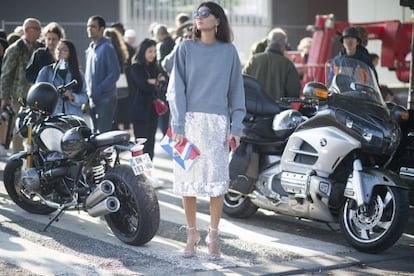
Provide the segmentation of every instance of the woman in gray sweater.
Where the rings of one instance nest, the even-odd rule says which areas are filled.
[[[221,256],[217,242],[218,234],[218,227],[222,212],[223,204],[223,196],[227,193],[229,184],[228,161],[229,141],[234,141],[238,147],[243,126],[242,121],[245,115],[245,100],[240,60],[237,51],[231,42],[232,35],[228,20],[222,8],[214,2],[202,2],[194,13],[193,39],[184,41],[180,45],[176,53],[168,89],[168,99],[171,111],[171,121],[172,135],[175,142],[180,145],[185,138],[197,146],[200,152],[200,156],[189,169],[184,170],[178,165],[174,164],[174,179],[173,188],[175,192],[183,197],[183,206],[185,211],[187,226],[187,243],[182,257],[189,258],[195,256],[197,244],[200,238],[196,223],[197,196],[210,196],[210,225],[206,241],[208,246],[209,260],[219,260]]]

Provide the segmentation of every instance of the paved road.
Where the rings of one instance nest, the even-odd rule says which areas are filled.
[[[29,214],[18,208],[9,198],[1,183],[0,188],[0,275],[159,275],[163,274],[168,275],[266,275],[270,274],[291,275],[303,274],[325,275],[414,275],[414,229],[414,209],[407,230],[395,246],[383,253],[373,255],[360,253],[348,246],[338,231],[338,225],[328,225],[276,215],[271,212],[261,211],[248,220],[233,219],[224,215],[220,228],[220,242],[224,257],[223,261],[213,263],[206,260],[207,251],[204,243],[199,247],[197,259],[184,260],[181,256],[185,241],[185,233],[178,229],[185,222],[180,198],[171,192],[171,163],[161,151],[157,150],[154,162],[156,166],[156,176],[165,181],[164,188],[157,190],[161,211],[161,223],[159,231],[152,241],[141,247],[136,247],[125,245],[115,238],[102,219],[89,217],[86,213],[68,212],[45,232],[39,231],[48,221],[50,217]],[[200,198],[198,206],[198,224],[204,237],[208,224],[208,201]],[[0,173],[5,165],[0,162]]]

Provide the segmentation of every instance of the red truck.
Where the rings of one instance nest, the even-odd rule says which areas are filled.
[[[305,62],[298,51],[289,51],[288,55],[290,56],[296,65],[303,73],[303,84],[310,81],[316,81],[325,82],[325,70],[324,68],[325,62],[334,57],[341,48],[340,39],[342,31],[349,26],[363,26],[367,31],[369,40],[382,40],[380,56],[382,67],[386,67],[390,70],[395,71],[397,79],[406,83],[410,81],[411,40],[412,32],[412,23],[402,23],[398,20],[380,21],[376,22],[358,23],[353,24],[345,21],[336,21],[333,14],[327,15],[316,15],[315,25],[309,27],[313,30],[312,43],[307,61]]]

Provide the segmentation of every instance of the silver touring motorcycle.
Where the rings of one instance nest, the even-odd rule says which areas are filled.
[[[143,173],[148,168],[152,168],[152,163],[148,156],[142,152],[144,141],[139,139],[135,142],[130,141],[130,134],[125,131],[112,131],[93,135],[83,119],[77,116],[61,114],[51,117],[62,91],[71,87],[72,83],[57,89],[49,83],[37,83],[30,89],[26,100],[21,101],[23,108],[16,121],[18,133],[27,140],[27,149],[10,157],[4,171],[4,185],[11,199],[20,207],[30,213],[45,215],[55,213],[43,230],[45,230],[67,210],[85,211],[93,217],[103,216],[115,236],[123,242],[132,245],[143,245],[152,239],[159,227],[160,217],[157,196]],[[130,159],[130,165],[120,163],[120,154]]]
[[[359,251],[371,253],[381,252],[392,246],[402,234],[409,215],[409,201],[407,188],[399,175],[386,168],[391,162],[401,139],[400,120],[406,112],[401,106],[387,105],[383,100],[372,70],[366,65],[354,59],[345,58],[327,65],[327,86],[321,83],[311,82],[305,85],[303,93],[304,99],[284,99],[279,103],[272,102],[254,79],[244,75],[247,115],[244,122],[246,135],[237,150],[231,153],[230,170],[231,183],[229,193],[225,195],[224,212],[232,217],[245,218],[251,216],[260,208],[296,217],[305,218],[328,223],[339,223],[342,232],[347,241]],[[299,111],[292,109],[287,103],[301,102]]]

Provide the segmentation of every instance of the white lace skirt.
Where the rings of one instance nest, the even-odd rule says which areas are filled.
[[[174,162],[174,176],[173,189],[175,193],[184,196],[202,196],[215,197],[223,195],[227,193],[229,184],[229,172],[228,168],[229,156],[228,133],[229,135],[229,121],[227,117],[222,115],[192,112],[186,113],[185,137],[191,142],[196,145],[200,152],[200,156],[194,162],[190,168],[185,170]]]

